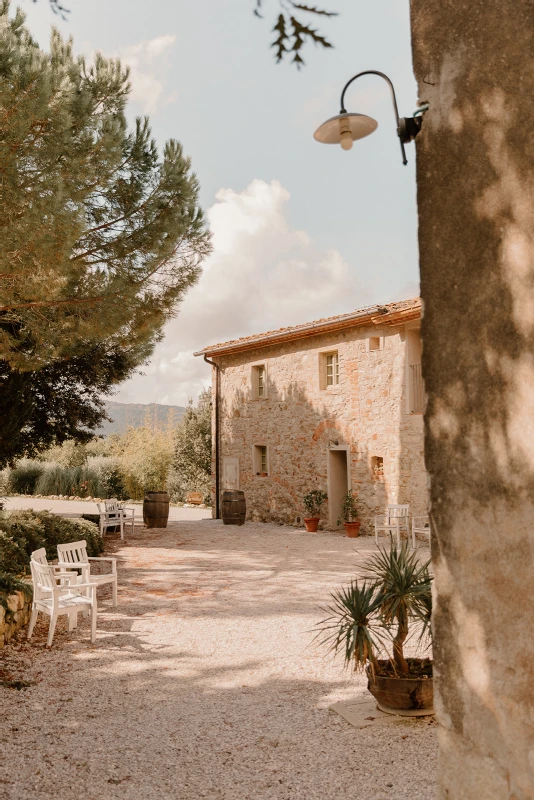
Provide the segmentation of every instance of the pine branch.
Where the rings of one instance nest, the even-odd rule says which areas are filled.
[[[278,64],[283,58],[287,50],[285,43],[289,39],[286,29],[286,24],[284,15],[280,13],[276,24],[273,28],[273,32],[278,31],[278,36],[270,46],[276,48],[276,60]]]
[[[332,12],[321,9],[314,7],[296,3],[291,3],[292,7],[296,9],[323,16],[330,17],[337,16],[339,12]]]
[[[5,306],[0,306],[0,312],[8,311],[20,308],[37,307],[45,307],[65,305],[74,305],[88,303],[100,302],[106,298],[100,296],[99,297],[83,298],[49,301],[34,301],[9,305]]]
[[[49,0],[50,6],[52,11],[59,16],[64,20],[66,20],[67,16],[70,12],[70,10],[60,4],[59,0]],[[33,0],[34,4],[38,0]]]
[[[305,63],[300,52],[309,41],[326,49],[334,47],[329,40],[318,31],[295,15],[295,11],[328,18],[337,16],[337,12],[329,11],[325,9],[292,0],[278,0],[281,10],[272,29],[277,35],[271,45],[275,50],[275,56],[277,64],[287,56],[293,54],[292,62],[299,68]],[[257,17],[263,18],[261,11],[263,7],[263,0],[256,0],[255,4],[254,13]]]

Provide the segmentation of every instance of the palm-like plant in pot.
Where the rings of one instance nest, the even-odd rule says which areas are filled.
[[[318,624],[318,639],[329,646],[330,651],[343,653],[346,665],[367,672],[369,691],[374,695],[381,710],[402,715],[419,715],[433,713],[433,694],[432,661],[427,658],[412,658],[405,655],[405,646],[410,637],[418,636],[419,644],[430,643],[430,623],[432,603],[429,561],[421,562],[416,551],[411,551],[406,542],[399,548],[392,543],[390,550],[381,549],[367,564],[363,581],[353,580],[349,586],[332,592],[330,604],[324,609],[329,615]]]
[[[321,490],[312,490],[303,497],[303,503],[308,515],[304,520],[307,532],[317,532],[320,519],[320,514],[322,506],[328,498],[327,493]]]
[[[340,517],[338,520],[338,526],[343,522],[346,531],[347,537],[352,538],[358,537],[361,523],[357,518],[356,497],[352,494],[352,489],[342,498],[340,512]]]

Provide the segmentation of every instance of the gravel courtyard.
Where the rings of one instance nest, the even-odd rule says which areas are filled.
[[[21,637],[0,652],[7,673],[31,683],[25,690],[2,689],[0,799],[5,800],[70,800],[84,797],[90,800],[195,800],[199,798],[234,800],[337,800],[343,798],[432,800],[435,796],[436,727],[432,719],[400,720],[358,731],[328,709],[330,703],[367,694],[364,678],[347,673],[312,643],[312,626],[322,616],[318,606],[327,600],[329,591],[352,578],[375,547],[371,537],[353,540],[331,533],[308,534],[300,530],[257,523],[234,528],[213,520],[173,521],[167,530],[147,531],[140,528],[122,544],[117,536],[108,536],[109,552],[119,557],[119,607],[112,610],[107,587],[101,589],[96,645],[90,645],[88,625],[83,619],[72,636],[66,633],[65,617],[60,619],[52,650],[44,650],[48,620],[39,623],[30,645]]]

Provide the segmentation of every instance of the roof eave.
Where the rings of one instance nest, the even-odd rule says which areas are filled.
[[[338,319],[304,325],[282,331],[263,335],[243,341],[238,340],[231,343],[223,343],[219,346],[208,347],[193,354],[195,356],[221,357],[230,354],[235,354],[263,348],[283,343],[302,339],[370,323],[377,325],[384,324],[390,326],[399,325],[409,321],[419,319],[421,312],[421,304],[419,303],[406,309],[395,310],[391,311],[383,305],[370,307]]]

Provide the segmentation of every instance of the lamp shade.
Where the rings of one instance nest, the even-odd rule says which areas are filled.
[[[372,133],[377,129],[378,125],[376,120],[366,115],[354,113],[342,113],[325,121],[314,133],[314,139],[319,142],[330,144],[341,144],[343,140],[347,138],[349,142],[364,138]]]

